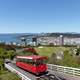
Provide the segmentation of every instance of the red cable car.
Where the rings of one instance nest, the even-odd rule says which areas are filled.
[[[16,59],[17,57],[16,65],[21,68],[28,71],[33,73],[37,75],[38,75],[47,71],[47,66],[44,62],[45,59],[46,61],[47,57],[40,56],[34,55],[30,55],[32,56],[17,56]]]

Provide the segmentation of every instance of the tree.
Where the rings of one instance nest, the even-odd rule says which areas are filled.
[[[3,59],[0,59],[0,71],[2,71],[4,67],[4,63]]]
[[[53,53],[50,58],[49,61],[50,64],[57,64],[56,53]]]
[[[4,59],[5,55],[5,50],[1,48],[0,49],[0,58]]]
[[[80,48],[77,48],[76,55],[79,55],[80,53]]]
[[[10,50],[11,51],[7,51],[7,58],[11,59],[12,60],[13,59],[15,55],[14,51]]]

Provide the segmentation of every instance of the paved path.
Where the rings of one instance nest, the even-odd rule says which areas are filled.
[[[58,76],[67,80],[80,80],[80,76],[76,76],[67,74],[57,72],[53,71],[55,72],[52,71],[49,71],[50,74],[54,74]],[[14,65],[14,64],[9,63],[10,66],[12,66],[19,71],[30,78],[32,79],[30,80],[36,80],[36,77],[32,74],[29,73],[23,70],[22,70]]]
[[[17,67],[13,64],[12,63],[8,63],[8,65],[12,66],[12,67],[26,76],[32,80],[36,80],[37,77],[35,75],[31,74],[28,72],[21,69]]]
[[[80,80],[80,76],[76,76],[67,74],[56,72],[54,72],[50,71],[51,74],[55,74],[67,80]]]

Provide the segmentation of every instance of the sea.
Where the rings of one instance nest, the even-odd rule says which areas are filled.
[[[29,35],[31,35],[31,33],[17,33],[15,34],[0,34],[0,42],[10,43],[13,42],[20,43],[21,41],[20,36]],[[31,41],[31,39],[28,40]]]

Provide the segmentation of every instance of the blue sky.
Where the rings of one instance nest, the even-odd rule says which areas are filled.
[[[33,33],[48,32],[76,32],[80,33],[80,0],[0,0],[0,33],[31,33],[29,32]]]

